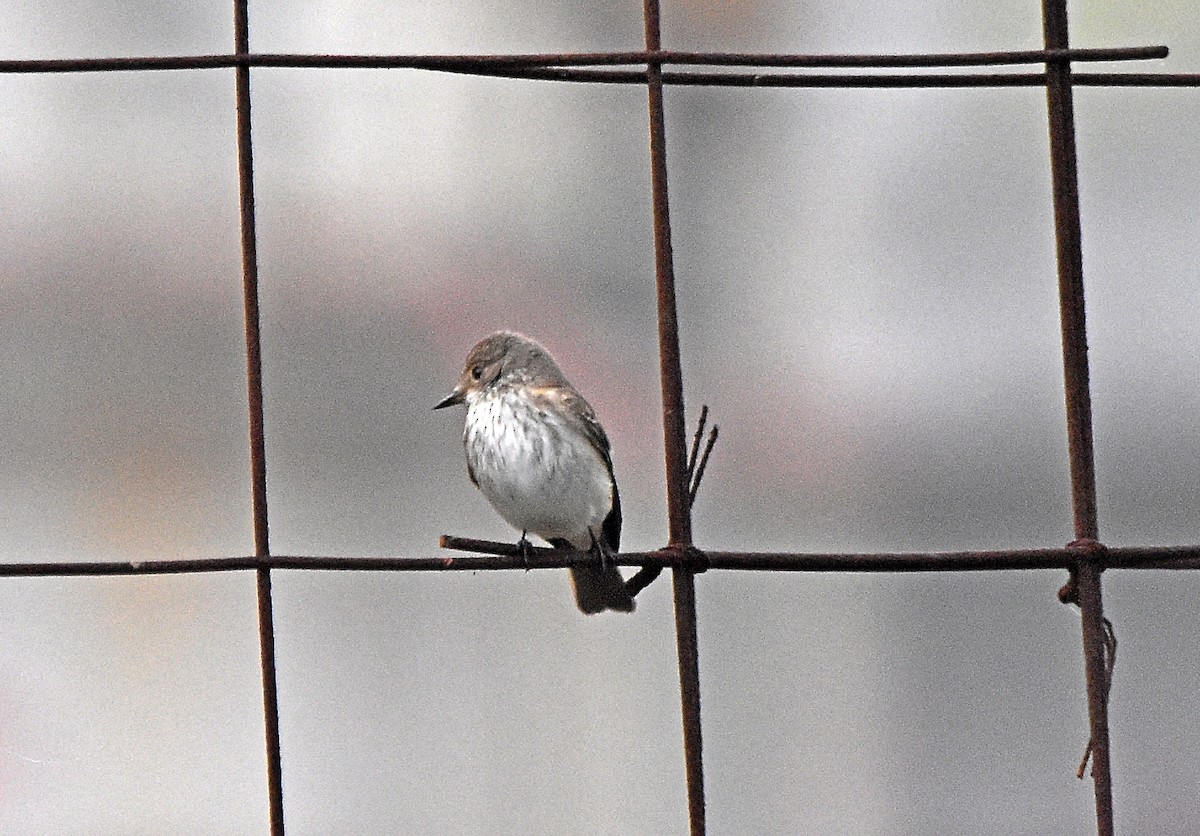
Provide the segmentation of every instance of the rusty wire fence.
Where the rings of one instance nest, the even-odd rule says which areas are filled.
[[[961,572],[1060,569],[1069,573],[1060,600],[1081,610],[1090,740],[1087,753],[1094,787],[1097,833],[1112,834],[1114,818],[1107,705],[1116,641],[1103,609],[1101,580],[1106,569],[1200,569],[1200,546],[1107,547],[1100,536],[1096,497],[1073,98],[1074,87],[1197,87],[1199,74],[1079,71],[1076,65],[1167,57],[1166,46],[1072,50],[1068,42],[1066,0],[1043,0],[1044,49],[993,53],[898,55],[784,55],[673,52],[662,49],[658,0],[644,0],[645,51],[623,53],[419,56],[264,54],[251,52],[247,0],[235,0],[235,47],[231,54],[132,58],[0,61],[0,73],[77,73],[231,68],[235,69],[245,343],[255,553],[243,557],[137,562],[12,563],[0,565],[0,576],[115,576],[247,571],[256,573],[270,824],[273,833],[284,833],[286,815],[280,746],[271,573],[296,570],[359,571],[463,571],[566,567],[593,557],[538,548],[531,558],[507,544],[444,536],[443,547],[479,553],[472,557],[398,558],[280,556],[272,554],[269,537],[263,406],[250,78],[253,68],[401,68],[503,78],[644,86],[647,92],[665,461],[670,543],[656,552],[620,554],[618,565],[641,568],[637,590],[666,568],[672,576],[690,831],[697,835],[706,829],[695,575],[710,570],[829,572]],[[663,90],[670,85],[802,88],[927,88],[1038,87],[1046,90],[1066,404],[1075,539],[1066,546],[1021,550],[909,553],[756,553],[707,550],[693,543],[690,507],[699,475],[685,422],[668,187]],[[1039,69],[983,71],[1026,65]],[[940,68],[956,68],[954,73],[928,72]]]

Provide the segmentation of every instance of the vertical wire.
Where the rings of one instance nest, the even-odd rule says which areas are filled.
[[[255,556],[270,556],[268,518],[260,329],[251,121],[250,68],[243,62],[235,68],[237,108],[237,134],[242,258],[252,490],[252,506]],[[270,826],[272,836],[282,836],[284,832],[280,739],[272,593],[270,568],[261,567],[256,570],[256,583],[262,680]],[[249,54],[248,0],[234,0],[235,28],[235,50],[238,55]]]
[[[1047,100],[1056,232],[1068,440],[1076,543],[1083,548],[1072,578],[1081,612],[1097,827],[1100,836],[1111,836],[1114,830],[1107,702],[1108,688],[1105,660],[1099,537],[1082,259],[1081,232],[1071,67],[1069,61],[1047,62]],[[1043,0],[1044,41],[1047,49],[1068,49],[1069,37],[1066,0]]]
[[[683,389],[672,250],[666,162],[665,127],[661,62],[652,59],[647,62],[647,73],[660,359],[666,476],[670,544],[689,548],[692,544]],[[672,573],[690,830],[692,836],[700,836],[706,832],[697,629],[694,571],[686,567],[673,567]],[[644,0],[645,42],[647,51],[656,52],[661,49],[660,10],[658,0]]]

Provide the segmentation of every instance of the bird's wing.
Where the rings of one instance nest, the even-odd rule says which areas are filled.
[[[606,464],[611,474],[612,470],[611,449],[610,442],[593,409],[583,396],[569,386],[538,387],[533,393],[535,400],[543,399],[554,408],[556,413],[568,426],[577,431],[589,440]]]
[[[551,409],[573,430],[578,432],[589,440],[606,465],[612,484],[612,507],[602,526],[602,534],[609,548],[615,551],[619,550],[622,516],[619,492],[613,470],[610,442],[591,405],[572,387],[559,385],[536,388],[530,393],[535,402],[542,401],[547,409]]]

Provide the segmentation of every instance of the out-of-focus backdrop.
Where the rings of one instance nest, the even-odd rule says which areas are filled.
[[[1071,539],[1044,98],[1042,90],[669,90],[667,130],[689,421],[706,402],[723,430],[696,509],[697,542],[716,549],[875,550],[1055,546]],[[665,542],[645,90],[388,71],[257,69],[253,81],[272,549],[279,554],[432,555],[440,533],[513,538],[465,477],[458,414],[432,413],[476,338],[500,326],[543,340],[600,413],[613,442],[631,549]],[[0,77],[0,557],[7,560],[184,558],[251,552],[237,214],[232,70]],[[285,810],[292,834],[683,833],[686,809],[669,583],[649,588],[633,617],[581,617],[562,573],[367,574],[275,573]],[[708,574],[698,578],[704,735],[712,833],[1090,833],[1094,827],[1091,785],[1072,777],[1087,735],[1078,615],[1054,600],[1061,573],[924,576]],[[255,833],[267,828],[253,577],[229,576],[0,581],[0,829],[7,833]],[[1102,536],[1113,545],[1200,541],[1199,92],[1079,89],[1076,95]],[[1194,765],[1200,757],[1200,579],[1187,573],[1111,572],[1104,593],[1122,643],[1111,709],[1117,824],[1126,832],[1180,834],[1200,828]],[[640,2],[339,2],[256,0],[251,7],[252,49],[287,52],[432,53],[640,49]],[[966,51],[1040,47],[1037,2],[673,2],[664,7],[664,42],[669,48],[796,52]],[[9,0],[0,32],[0,56],[24,58],[231,52],[229,3]],[[1200,71],[1200,21],[1192,2],[1073,4],[1072,39],[1079,47],[1168,43],[1172,57],[1147,69]]]

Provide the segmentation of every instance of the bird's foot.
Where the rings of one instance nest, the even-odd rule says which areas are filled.
[[[589,527],[589,533],[591,540],[590,552],[599,560],[601,567],[606,569],[616,567],[615,556],[610,547],[604,542],[596,537],[593,530]]]
[[[516,545],[524,567],[527,572],[532,568],[533,546],[527,537],[527,532],[523,531],[521,536]]]

